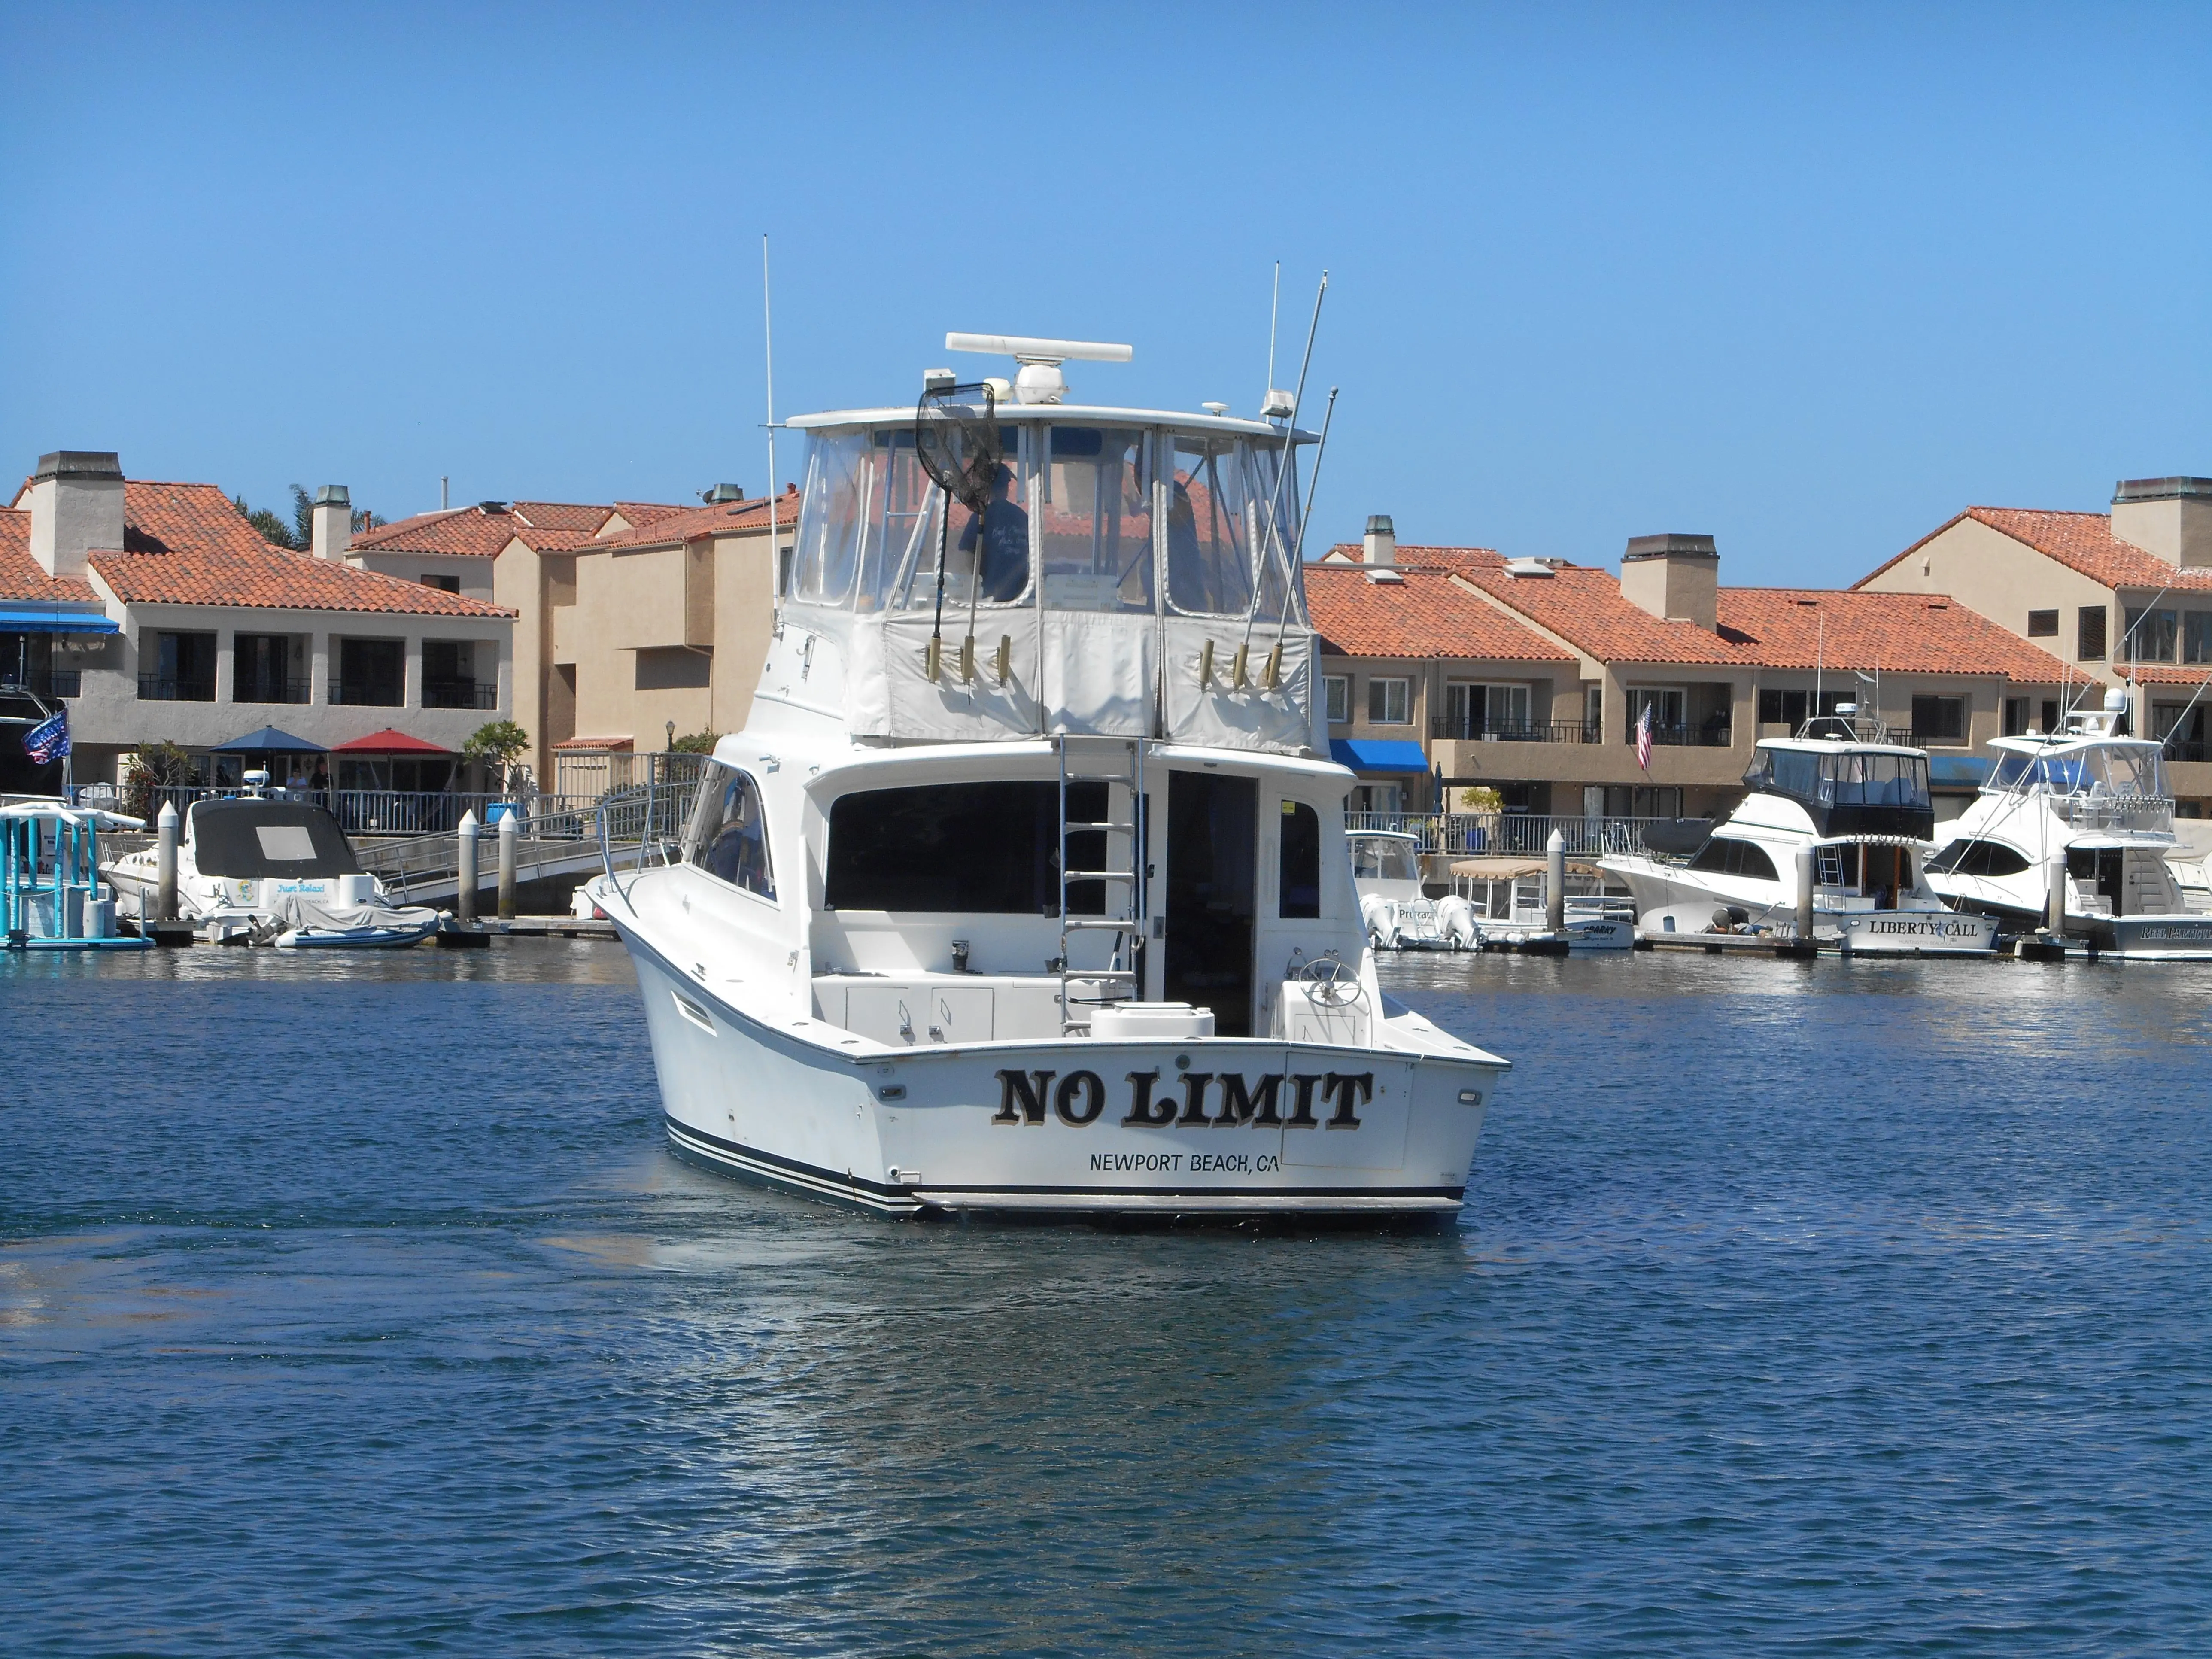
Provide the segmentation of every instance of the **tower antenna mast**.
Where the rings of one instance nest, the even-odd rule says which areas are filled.
[[[769,507],[769,553],[772,571],[780,566],[778,512],[779,503],[776,480],[773,370],[773,341],[769,235],[763,234],[763,283],[768,458],[769,474],[767,486]],[[779,586],[776,600],[779,611],[782,597]]]

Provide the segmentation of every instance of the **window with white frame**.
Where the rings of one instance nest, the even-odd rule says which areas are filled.
[[[1401,725],[1410,723],[1410,680],[1405,678],[1372,677],[1368,681],[1368,717],[1370,723],[1382,725]]]
[[[1349,723],[1350,676],[1324,676],[1326,720],[1332,724]]]

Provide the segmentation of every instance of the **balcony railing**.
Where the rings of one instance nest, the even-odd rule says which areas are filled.
[[[1448,714],[1431,717],[1431,735],[1435,740],[1529,742],[1583,744],[1601,742],[1601,730],[1583,723],[1567,721],[1504,723],[1462,718]]]
[[[1658,747],[1727,748],[1732,746],[1732,726],[1727,720],[1692,725],[1654,725],[1651,729],[1652,741]],[[1637,723],[1630,721],[1626,731],[1625,741],[1632,745],[1637,740]]]
[[[142,673],[138,678],[138,696],[141,700],[173,702],[214,702],[215,684],[212,676],[204,678],[182,678]]]
[[[347,682],[334,680],[330,684],[329,701],[333,705],[383,707],[400,707],[403,703],[403,688],[399,683],[380,680]]]
[[[495,683],[456,679],[453,680],[426,680],[423,690],[424,708],[489,710],[496,707],[496,686]]]
[[[1453,856],[1504,855],[1543,856],[1552,831],[1560,831],[1568,854],[1585,856],[1644,851],[1644,826],[1655,823],[1673,825],[1675,819],[1623,817],[1593,817],[1500,813],[1429,813],[1350,812],[1346,816],[1346,833],[1388,830],[1417,836],[1423,853]]]
[[[240,679],[235,682],[233,702],[240,703],[306,704],[311,701],[311,683],[310,679],[255,676]]]
[[[2212,742],[2191,741],[2168,738],[2164,742],[2164,751],[2167,760],[2185,763],[2212,762]],[[58,673],[55,677],[58,690],[61,676]]]

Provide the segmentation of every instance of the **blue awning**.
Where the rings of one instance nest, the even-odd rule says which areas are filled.
[[[300,738],[272,726],[265,726],[231,742],[210,745],[210,753],[327,753],[325,747]]]
[[[54,611],[27,608],[20,605],[0,605],[0,631],[15,631],[91,634],[118,634],[119,625],[100,612],[80,611]]]
[[[1978,789],[1987,778],[1991,763],[1988,759],[1968,756],[1929,757],[1929,787]]]
[[[1331,738],[1330,746],[1332,760],[1359,773],[1425,774],[1430,767],[1419,744],[1404,740],[1355,739]]]

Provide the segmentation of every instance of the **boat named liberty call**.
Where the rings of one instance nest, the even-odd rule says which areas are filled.
[[[1487,1105],[1507,1064],[1382,997],[1343,836],[1348,772],[1315,756],[1316,652],[1300,572],[1294,402],[1273,392],[1258,420],[1068,404],[1063,362],[1127,360],[1127,346],[950,335],[947,348],[1012,356],[1018,374],[965,386],[934,370],[920,404],[794,419],[809,440],[795,547],[775,633],[744,730],[720,740],[681,845],[658,865],[596,879],[590,890],[635,957],[672,1145],[690,1159],[884,1212],[1389,1214],[1456,1210]]]

